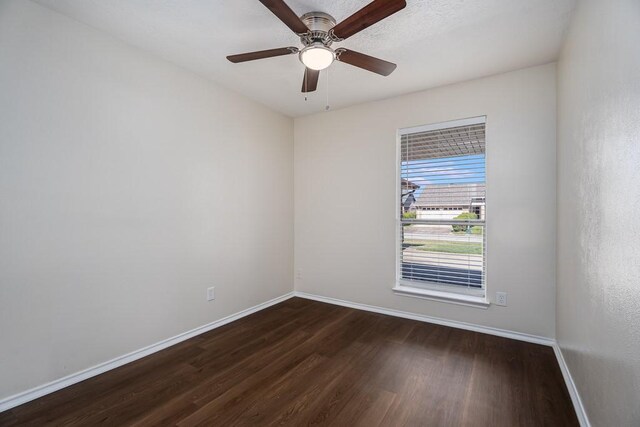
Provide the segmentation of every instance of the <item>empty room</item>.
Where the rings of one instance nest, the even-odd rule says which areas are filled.
[[[0,0],[0,426],[7,426],[506,426],[640,427],[640,0]]]

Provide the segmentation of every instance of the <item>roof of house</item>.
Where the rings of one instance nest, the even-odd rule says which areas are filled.
[[[418,207],[431,207],[454,206],[469,206],[473,199],[484,202],[486,185],[483,183],[468,183],[466,184],[453,184],[431,185],[427,186],[424,190],[418,197],[414,205]]]

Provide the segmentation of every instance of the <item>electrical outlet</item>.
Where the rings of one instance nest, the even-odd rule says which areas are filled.
[[[211,287],[207,289],[207,301],[210,301],[215,299],[215,287]]]
[[[297,270],[296,274],[296,278],[298,279],[302,279],[302,274],[301,270]]]
[[[505,292],[496,292],[495,304],[499,306],[507,306],[507,293]]]

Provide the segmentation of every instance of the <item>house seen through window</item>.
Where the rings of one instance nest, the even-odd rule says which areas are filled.
[[[400,176],[399,233],[398,282],[403,285],[480,296],[484,296],[486,263],[485,232],[486,205],[485,190],[485,119],[483,117],[401,130],[400,135]]]

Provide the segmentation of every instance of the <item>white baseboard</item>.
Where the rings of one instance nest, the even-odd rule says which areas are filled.
[[[473,331],[538,344],[552,346],[556,343],[554,339],[533,335],[490,327],[463,322],[455,321],[424,315],[358,303],[296,291],[295,296],[308,299],[372,312],[404,318],[461,329]]]
[[[589,421],[584,407],[578,391],[565,360],[560,347],[557,342],[553,345],[553,349],[559,364],[565,382],[576,412],[579,422],[582,427],[590,427],[591,425]]]
[[[171,346],[244,317],[293,297],[294,291],[286,294],[199,327],[140,349],[78,372],[0,400],[0,413],[17,406],[85,380],[157,352]]]

